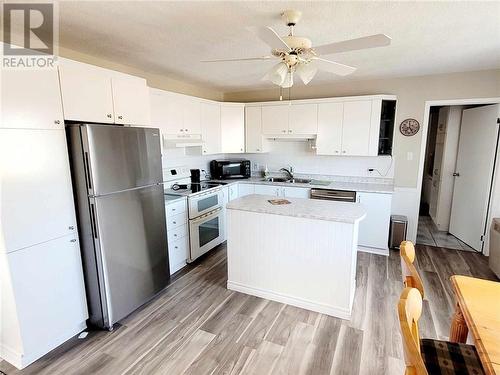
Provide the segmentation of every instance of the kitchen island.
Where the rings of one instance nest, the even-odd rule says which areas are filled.
[[[367,213],[361,204],[296,198],[287,198],[290,204],[272,205],[269,201],[277,198],[275,196],[255,195],[248,195],[228,203],[227,208],[228,289],[288,304],[337,317],[346,319],[350,318],[355,289],[358,226]]]

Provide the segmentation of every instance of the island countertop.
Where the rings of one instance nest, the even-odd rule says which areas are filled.
[[[278,205],[269,204],[269,200],[277,199],[277,196],[252,194],[230,201],[225,208],[232,210],[237,210],[254,212],[287,216],[319,220],[353,223],[363,219],[366,215],[366,211],[362,204],[301,198],[284,198],[292,203],[288,204]]]

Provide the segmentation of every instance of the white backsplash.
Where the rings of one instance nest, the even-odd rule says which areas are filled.
[[[293,166],[295,174],[312,175],[316,178],[321,178],[338,181],[391,183],[394,176],[394,160],[389,156],[367,157],[332,156],[322,156],[316,155],[309,142],[303,141],[271,141],[271,152],[263,154],[224,154],[203,156],[199,155],[188,155],[194,150],[188,150],[187,155],[184,149],[166,149],[162,159],[163,168],[167,168],[186,165],[192,168],[197,168],[209,171],[209,161],[219,158],[242,158],[252,160],[252,173],[263,171],[266,165],[271,173],[275,172],[284,167]],[[380,173],[376,171],[368,172],[369,168],[377,169]]]

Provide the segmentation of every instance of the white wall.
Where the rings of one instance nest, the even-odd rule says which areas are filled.
[[[186,148],[164,149],[162,156],[162,168],[165,169],[183,166],[195,169],[202,169],[209,173],[209,162],[214,159],[221,159],[226,157],[222,154],[212,155],[201,155],[201,147],[194,147],[192,148]]]
[[[368,172],[368,168],[377,168],[385,178],[393,178],[394,172],[394,164],[389,156],[371,157],[353,157],[331,156],[319,156],[315,154],[315,150],[311,148],[311,143],[307,141],[270,141],[270,152],[263,154],[248,154],[226,155],[228,157],[239,158],[239,157],[248,159],[252,161],[252,170],[263,170],[266,164],[271,172],[276,171],[283,167],[293,166],[295,173],[343,176],[368,177],[382,177],[376,172]]]

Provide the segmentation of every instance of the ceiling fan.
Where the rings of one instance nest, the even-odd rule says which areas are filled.
[[[296,10],[285,10],[281,15],[289,29],[289,35],[282,37],[272,28],[268,26],[253,30],[259,38],[271,47],[271,55],[255,57],[208,60],[201,61],[206,63],[240,61],[252,61],[276,59],[280,60],[263,78],[286,89],[294,85],[294,75],[298,76],[306,86],[314,77],[318,69],[342,76],[348,75],[354,72],[356,68],[325,59],[320,56],[349,51],[386,46],[391,43],[391,38],[383,34],[379,34],[313,47],[310,38],[294,36],[294,28],[303,14]]]

